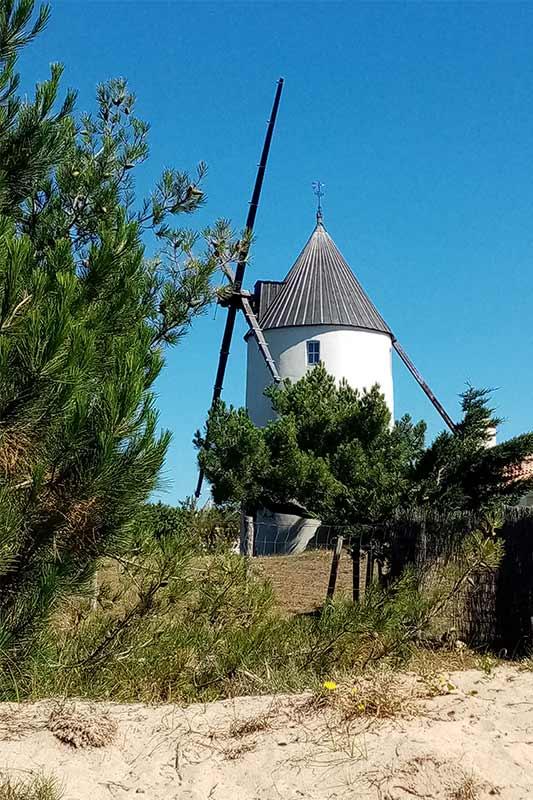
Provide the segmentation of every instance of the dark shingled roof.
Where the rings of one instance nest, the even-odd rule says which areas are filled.
[[[342,325],[387,333],[392,336],[392,332],[364,291],[324,227],[319,215],[316,227],[307,243],[271,301],[263,312],[264,305],[262,301],[260,324],[263,329],[310,325]]]

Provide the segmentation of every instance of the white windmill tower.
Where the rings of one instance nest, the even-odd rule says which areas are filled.
[[[274,414],[263,392],[267,386],[284,378],[300,379],[312,365],[320,361],[337,380],[344,378],[353,388],[364,389],[378,383],[393,415],[392,348],[398,354],[449,428],[454,431],[456,426],[403,349],[400,343],[364,291],[324,227],[321,208],[322,184],[317,181],[315,188],[319,201],[316,227],[296,262],[283,281],[258,281],[253,295],[243,288],[249,241],[244,238],[234,276],[227,271],[230,290],[218,299],[227,310],[211,403],[212,409],[221,397],[237,314],[242,311],[249,329],[246,336],[248,349],[246,403],[251,418],[258,425],[264,425]],[[246,231],[251,234],[253,230],[283,86],[282,78],[279,79],[246,221]],[[318,524],[316,520],[307,520],[286,508],[270,512],[279,526],[284,519],[290,529],[283,550],[288,552],[303,548]],[[201,496],[204,474],[200,469],[195,492],[196,499]],[[209,425],[206,425],[205,446],[209,446]]]
[[[257,281],[252,304],[281,379],[299,380],[315,364],[322,362],[328,372],[339,381],[344,378],[352,388],[364,390],[378,383],[393,416],[392,350],[394,338],[392,332],[362,288],[325,228],[321,208],[322,184],[316,183],[315,189],[319,199],[316,226],[293,266],[283,281]],[[253,337],[248,333],[246,406],[252,421],[262,427],[273,415],[269,400],[264,395],[264,389],[272,383],[272,377]]]
[[[323,185],[318,181],[314,185],[318,200],[316,226],[293,266],[282,281],[257,281],[252,306],[280,378],[297,381],[320,361],[337,381],[345,379],[352,388],[363,390],[378,384],[394,419],[392,363],[393,334],[363,289],[324,226],[321,204]],[[305,519],[298,508],[285,507],[281,509],[262,509],[256,516],[255,552],[262,554],[273,552],[297,552],[304,549],[320,524],[317,519]],[[246,335],[247,357],[246,406],[251,419],[258,426],[264,426],[274,416],[269,399],[263,393],[272,382],[272,375],[250,329]]]

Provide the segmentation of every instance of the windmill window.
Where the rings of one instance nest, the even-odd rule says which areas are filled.
[[[320,363],[320,341],[307,341],[307,364],[311,366]]]

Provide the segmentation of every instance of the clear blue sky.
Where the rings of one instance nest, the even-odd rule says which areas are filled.
[[[223,215],[242,228],[277,77],[285,76],[286,84],[257,224],[253,262],[245,282],[251,287],[257,278],[282,278],[313,228],[315,199],[309,186],[317,176],[326,184],[325,217],[326,227],[383,315],[452,416],[458,415],[458,395],[467,383],[500,388],[495,397],[499,413],[507,419],[501,433],[505,437],[533,428],[533,268],[533,3],[238,3],[124,2],[56,0],[49,28],[23,59],[25,87],[44,75],[51,60],[65,63],[65,84],[79,89],[79,109],[92,109],[96,83],[111,77],[125,75],[138,96],[138,112],[151,123],[151,158],[139,174],[139,193],[147,192],[164,166],[191,167],[201,158],[209,162],[208,203],[196,219],[199,227]],[[199,321],[188,338],[171,355],[157,386],[162,425],[173,430],[174,438],[166,469],[167,503],[192,493],[197,473],[191,435],[204,419],[212,388],[224,312],[220,309]],[[442,427],[439,418],[401,364],[395,364],[396,416],[407,412],[427,420],[431,437]],[[241,406],[244,400],[245,360],[242,322],[234,341],[224,393],[225,399]]]

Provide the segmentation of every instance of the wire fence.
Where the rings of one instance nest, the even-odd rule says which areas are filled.
[[[304,519],[296,523],[288,524],[279,524],[258,522],[254,523],[254,556],[296,555],[309,550],[334,550],[339,536],[342,536],[347,547],[357,536],[352,527],[344,526],[321,525],[315,520],[308,520]]]
[[[334,525],[322,524],[319,520],[293,517],[290,522],[280,523],[274,514],[269,521],[245,518],[241,532],[240,550],[244,554],[259,556],[296,555],[308,550],[334,550],[340,536],[345,548],[360,548],[366,552],[372,551],[382,560],[394,561],[400,569],[408,562],[420,564],[438,557],[453,556],[462,537],[476,525],[477,520],[474,514],[459,512],[444,515],[415,513],[398,515],[390,519],[371,524],[345,525]],[[528,517],[530,510],[525,510]]]
[[[283,525],[274,520],[256,521],[242,527],[241,551],[260,564],[262,572],[270,579],[290,611],[308,611],[322,604],[326,598],[341,593],[359,602],[371,584],[376,581],[385,586],[393,582],[410,565],[419,575],[431,577],[436,565],[460,559],[462,539],[480,523],[473,514],[457,513],[445,514],[403,514],[375,525],[344,526],[322,525],[316,520],[293,520]],[[470,579],[455,601],[446,622],[462,638],[477,646],[491,645],[515,651],[533,646],[533,510],[525,508],[508,508],[497,534],[504,542],[504,557],[498,568],[482,570]]]
[[[400,515],[393,519],[375,524],[343,525],[324,525],[317,520],[293,517],[285,523],[278,523],[279,515],[274,515],[267,521],[244,518],[241,534],[240,553],[266,561],[271,559],[276,565],[264,566],[264,572],[278,583],[278,590],[284,595],[293,589],[297,595],[330,598],[340,591],[357,602],[363,599],[368,589],[374,582],[386,587],[410,565],[422,573],[437,561],[447,561],[455,558],[459,536],[472,528],[474,521],[470,514],[442,515]],[[280,587],[278,577],[281,573],[285,585]]]

